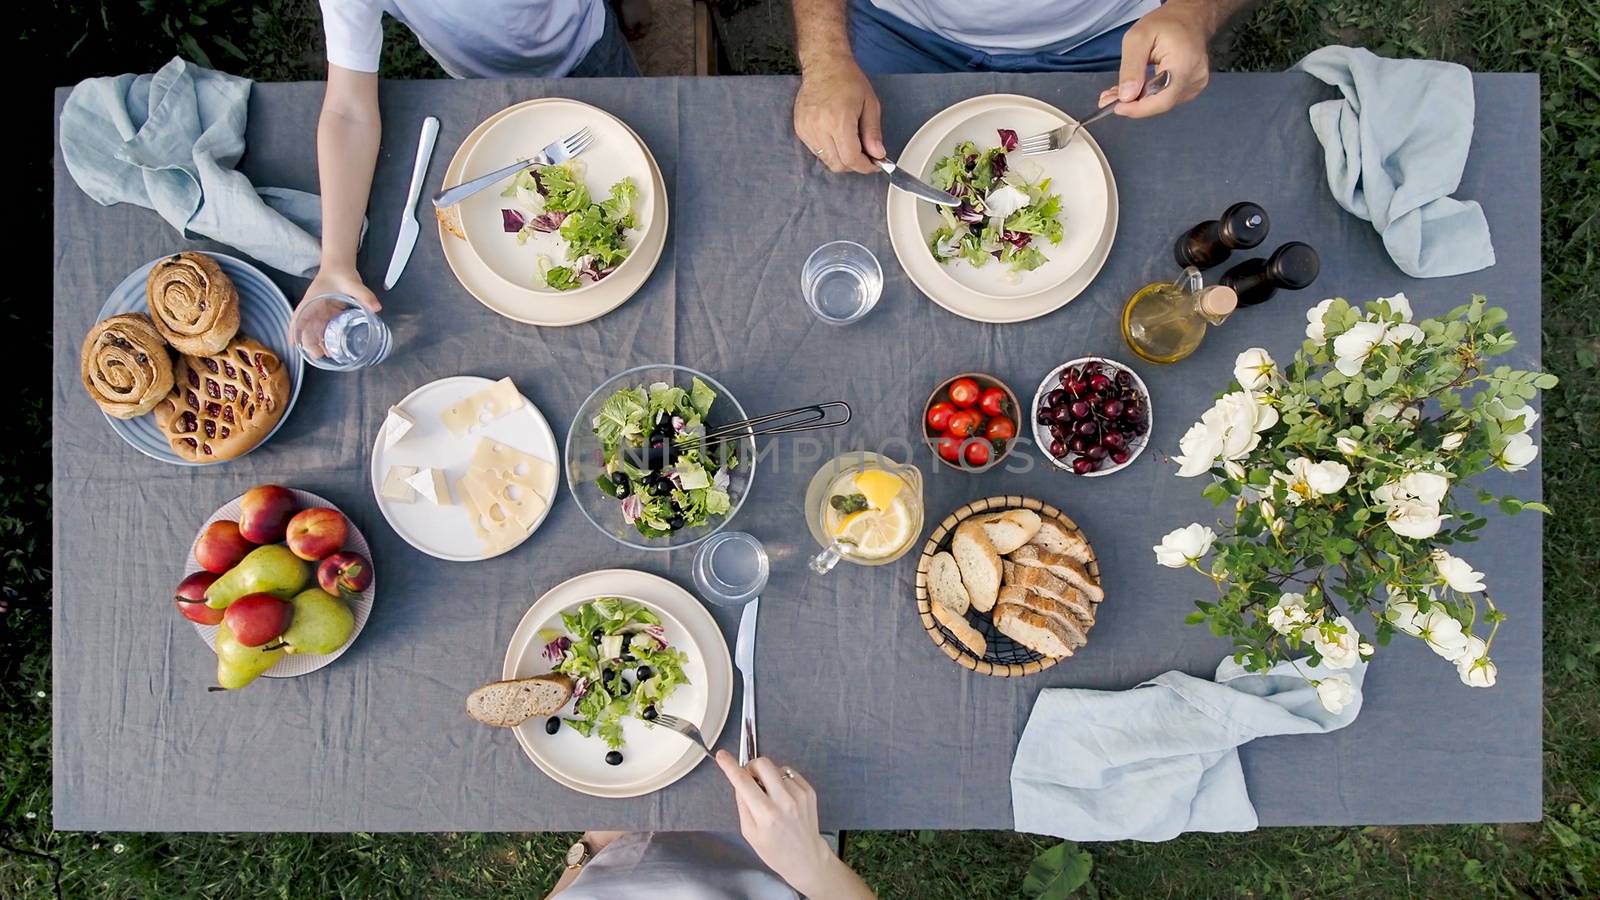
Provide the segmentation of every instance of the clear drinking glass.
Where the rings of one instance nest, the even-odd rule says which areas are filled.
[[[304,299],[295,310],[289,326],[289,339],[308,363],[321,368],[336,371],[352,371],[376,365],[386,358],[392,348],[392,335],[386,324],[373,312],[366,309],[348,295],[331,293]]]
[[[692,564],[692,579],[702,598],[717,605],[731,607],[742,606],[757,598],[767,583],[770,573],[770,563],[764,547],[759,540],[745,532],[721,532],[702,542]]]
[[[848,452],[823,465],[808,486],[805,499],[806,522],[815,540],[824,549],[809,562],[811,570],[822,575],[832,570],[841,560],[868,566],[884,565],[898,560],[915,545],[921,534],[924,513],[921,472],[917,468],[869,451]]]
[[[835,325],[850,324],[862,318],[870,312],[881,296],[883,281],[882,269],[872,252],[860,244],[849,241],[833,241],[818,247],[806,260],[801,273],[801,289],[807,305],[822,321]]]

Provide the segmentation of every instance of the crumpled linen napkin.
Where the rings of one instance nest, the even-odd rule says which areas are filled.
[[[1130,839],[1161,842],[1187,831],[1248,831],[1259,824],[1246,788],[1237,748],[1253,739],[1271,735],[1323,733],[1347,726],[1360,711],[1365,662],[1343,671],[1285,662],[1262,674],[1249,673],[1229,658],[1219,665],[1214,682],[1172,670],[1130,690],[1048,689],[1041,691],[1018,746],[1010,777],[1016,831],[1083,841]],[[1355,693],[1339,714],[1325,711],[1308,679],[1348,676]]]
[[[1374,225],[1395,264],[1412,277],[1442,277],[1476,271],[1495,264],[1495,256],[1486,219],[1479,204],[1450,197],[1459,186],[1472,138],[1475,107],[1471,71],[1457,64],[1430,60],[1399,60],[1380,57],[1364,49],[1333,45],[1313,51],[1293,66],[1340,90],[1344,98],[1316,103],[1308,110],[1311,124],[1324,149],[1328,183],[1335,198],[1344,209]]]
[[[67,170],[82,190],[103,206],[124,202],[155,210],[186,238],[206,237],[231,246],[268,265],[294,275],[309,276],[319,265],[321,222],[319,198],[314,194],[279,188],[256,188],[235,167],[243,153],[251,81],[174,59],[154,74],[89,78],[74,87],[61,113],[60,141]]]

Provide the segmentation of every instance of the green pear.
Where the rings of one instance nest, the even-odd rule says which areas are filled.
[[[284,655],[284,650],[266,650],[256,647],[248,647],[240,643],[225,623],[219,626],[215,642],[215,647],[218,659],[217,680],[222,689],[235,690],[246,686],[267,670],[271,669]]]
[[[344,644],[354,629],[355,619],[347,604],[341,599],[314,587],[292,597],[293,613],[290,625],[280,638],[287,653],[320,654],[332,653]]]
[[[215,609],[225,609],[236,599],[250,594],[269,593],[286,600],[305,587],[312,577],[311,565],[296,556],[283,544],[271,544],[256,548],[209,586],[205,593],[206,605]]]

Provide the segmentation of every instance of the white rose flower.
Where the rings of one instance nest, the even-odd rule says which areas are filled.
[[[1397,502],[1389,506],[1386,513],[1386,522],[1393,532],[1403,537],[1419,540],[1429,538],[1438,533],[1444,520],[1451,517],[1440,514],[1438,505],[1408,499]]]
[[[1335,298],[1329,298],[1320,302],[1308,311],[1306,315],[1308,322],[1306,333],[1307,338],[1320,345],[1326,343],[1326,331],[1323,319],[1335,301]]]
[[[1342,675],[1333,675],[1316,681],[1317,696],[1320,704],[1329,712],[1337,716],[1355,698],[1355,690],[1349,678]]]
[[[1497,666],[1487,657],[1487,645],[1482,639],[1475,636],[1468,636],[1466,644],[1460,656],[1455,661],[1460,679],[1464,684],[1473,687],[1492,687],[1497,681]]]
[[[1180,463],[1179,476],[1190,477],[1209,471],[1217,462],[1242,459],[1257,447],[1260,441],[1260,433],[1278,423],[1278,412],[1264,398],[1248,391],[1236,391],[1225,395],[1203,414],[1200,422],[1190,428],[1180,440],[1181,455],[1174,458]]]
[[[1275,604],[1267,612],[1268,625],[1281,635],[1288,636],[1314,621],[1316,617],[1306,606],[1304,593],[1285,592]]]
[[[1268,388],[1277,372],[1276,364],[1266,350],[1259,348],[1250,348],[1237,356],[1233,373],[1235,378],[1246,391],[1260,391]]]
[[[1247,475],[1245,468],[1240,463],[1230,460],[1224,463],[1224,473],[1231,479],[1239,481],[1244,481]]]
[[[1390,324],[1384,333],[1383,344],[1397,347],[1406,342],[1422,343],[1425,339],[1423,331],[1417,326],[1410,324]]]
[[[1269,521],[1276,517],[1276,510],[1274,505],[1268,500],[1262,500],[1259,505],[1259,512],[1263,520]]]
[[[1347,617],[1341,616],[1329,623],[1325,622],[1309,633],[1314,646],[1323,659],[1323,664],[1329,668],[1344,669],[1353,667],[1359,660],[1361,639],[1352,622]]]
[[[1285,484],[1287,489],[1287,498],[1290,504],[1297,506],[1306,501],[1337,492],[1347,483],[1350,473],[1346,466],[1337,462],[1317,462],[1304,457],[1294,457],[1287,461],[1288,472],[1274,472],[1274,479]]]
[[[1352,438],[1345,436],[1341,436],[1335,439],[1335,444],[1338,452],[1346,456],[1355,456],[1360,450],[1361,444]]]
[[[1436,548],[1430,554],[1441,582],[1446,584],[1452,589],[1462,593],[1475,593],[1485,590],[1482,572],[1473,571],[1470,565],[1464,560],[1453,555],[1442,549]]]
[[[1370,658],[1375,652],[1375,648],[1372,644],[1365,642],[1361,642],[1358,647],[1358,652],[1362,658]]]
[[[1418,619],[1419,632],[1417,636],[1425,640],[1433,651],[1443,657],[1453,661],[1459,657],[1466,648],[1468,636],[1463,631],[1460,622],[1441,607],[1436,605]]]
[[[1191,477],[1208,472],[1214,465],[1222,450],[1222,429],[1210,422],[1202,420],[1191,427],[1179,441],[1180,455],[1173,458],[1181,465],[1177,473],[1180,477]]]
[[[1382,401],[1369,406],[1363,413],[1363,424],[1369,427],[1377,423],[1398,422],[1409,425],[1414,425],[1421,419],[1421,412],[1415,405],[1402,405],[1393,401]]]
[[[1161,544],[1152,548],[1156,554],[1158,563],[1166,567],[1183,568],[1205,556],[1210,550],[1217,536],[1213,530],[1196,522],[1185,527],[1170,532],[1163,537]]]
[[[1509,413],[1505,418],[1510,419],[1516,419],[1520,418],[1524,424],[1523,432],[1529,432],[1540,419],[1540,414],[1531,406],[1526,405],[1518,409]]]
[[[1378,299],[1387,302],[1391,313],[1400,315],[1399,321],[1405,323],[1411,322],[1413,318],[1413,311],[1408,298],[1403,292],[1390,297]]]
[[[1396,630],[1411,636],[1418,636],[1421,630],[1419,609],[1415,602],[1403,599],[1404,593],[1390,585],[1390,599],[1383,615]]]
[[[1494,465],[1508,472],[1518,472],[1523,470],[1538,456],[1538,448],[1526,432],[1506,436],[1502,448],[1492,456]]]
[[[1383,340],[1387,329],[1385,323],[1371,322],[1359,322],[1334,339],[1333,346],[1336,370],[1350,378],[1360,373],[1367,359]]]
[[[1464,443],[1466,438],[1466,434],[1461,432],[1454,432],[1446,435],[1441,441],[1440,447],[1443,452],[1452,452],[1459,449]]]

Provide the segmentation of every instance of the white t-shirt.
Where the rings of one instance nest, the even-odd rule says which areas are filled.
[[[381,16],[385,11],[408,26],[424,47],[452,77],[560,77],[571,71],[603,34],[606,15],[602,0],[320,0],[330,64],[361,72],[378,72],[383,37]]]
[[[1160,0],[870,0],[872,5],[918,27],[974,49],[990,53],[1009,53],[1068,50],[1137,18],[1160,6]]]

